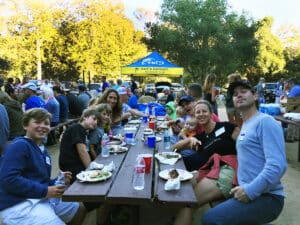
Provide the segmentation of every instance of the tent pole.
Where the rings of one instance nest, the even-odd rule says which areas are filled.
[[[183,81],[184,83],[183,76],[183,75],[180,75],[181,85],[183,88]]]

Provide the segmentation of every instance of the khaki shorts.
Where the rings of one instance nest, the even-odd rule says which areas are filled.
[[[218,186],[219,189],[226,199],[230,197],[230,191],[233,187],[233,186],[232,182],[235,174],[235,172],[233,168],[227,165],[223,165],[220,169],[219,177],[218,179],[214,179],[208,178],[209,179]]]

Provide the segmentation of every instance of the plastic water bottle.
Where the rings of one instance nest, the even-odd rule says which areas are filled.
[[[101,145],[102,143],[101,156],[104,157],[109,157],[109,153],[110,155],[108,144],[110,140],[107,134],[105,132],[102,138],[102,142]]]
[[[54,186],[62,185],[66,185],[65,179],[64,172],[60,171],[57,178],[56,179],[54,183]],[[55,205],[59,203],[61,200],[61,198],[50,198],[49,200],[51,204]]]
[[[170,134],[168,129],[165,129],[164,134],[164,149],[169,150],[171,146],[170,140],[171,142]]]
[[[139,156],[138,157],[136,161],[136,164],[134,168],[133,179],[133,188],[136,190],[143,190],[144,188],[145,180],[144,175],[145,177],[145,162],[143,157]]]

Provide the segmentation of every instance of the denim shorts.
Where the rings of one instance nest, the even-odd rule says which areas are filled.
[[[64,225],[72,220],[79,208],[79,203],[73,202],[63,202],[61,201],[53,206],[46,197],[45,199],[28,199],[18,204],[4,210],[0,211],[0,217],[2,220],[0,224],[15,225]]]

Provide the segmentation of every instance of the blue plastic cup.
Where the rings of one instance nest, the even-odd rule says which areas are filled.
[[[144,115],[146,116],[143,116],[143,122],[146,123],[148,122],[148,116]]]
[[[126,140],[126,144],[132,144],[133,140],[133,132],[126,132],[125,135]]]
[[[147,140],[148,138],[148,147],[151,148],[155,148],[156,142],[156,137],[152,135],[148,136]]]

